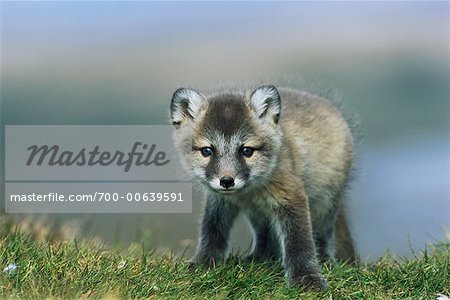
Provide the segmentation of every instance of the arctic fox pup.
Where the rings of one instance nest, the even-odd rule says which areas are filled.
[[[174,92],[170,107],[171,122],[175,127],[174,140],[184,165],[193,177],[206,191],[206,204],[201,226],[198,248],[191,264],[212,264],[226,258],[230,230],[238,213],[243,212],[251,225],[253,233],[253,251],[248,259],[282,259],[288,282],[294,286],[322,289],[327,288],[327,283],[320,271],[319,261],[336,258],[354,261],[355,253],[345,217],[344,198],[353,156],[353,139],[348,125],[339,112],[328,100],[293,89],[285,89],[267,85],[252,91],[233,91],[204,95],[192,89],[180,88]]]

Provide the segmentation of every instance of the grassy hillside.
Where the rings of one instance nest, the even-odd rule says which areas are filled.
[[[13,262],[18,268],[0,273],[0,297],[27,298],[114,298],[141,298],[200,299],[204,298],[235,299],[329,299],[331,295],[333,299],[436,299],[437,293],[450,294],[450,244],[446,243],[437,245],[409,260],[395,260],[387,255],[375,264],[355,267],[343,264],[330,266],[324,265],[322,269],[330,284],[330,290],[322,293],[307,292],[289,288],[285,284],[280,265],[265,264],[241,263],[235,258],[213,269],[199,269],[193,274],[188,272],[186,263],[179,259],[155,256],[141,245],[133,245],[125,251],[106,249],[88,242],[75,241],[59,243],[36,242],[26,235],[17,232],[8,235],[0,240],[0,265],[2,270]]]

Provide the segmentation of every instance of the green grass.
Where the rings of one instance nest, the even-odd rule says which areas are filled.
[[[125,251],[105,249],[87,242],[74,241],[61,243],[36,242],[26,235],[16,232],[8,235],[0,240],[0,266],[2,270],[10,263],[16,263],[17,269],[12,272],[1,272],[0,277],[0,297],[27,298],[114,298],[152,298],[195,299],[211,298],[228,299],[327,299],[331,296],[335,299],[436,299],[436,293],[450,294],[449,262],[450,252],[450,244],[446,243],[435,245],[429,250],[409,260],[394,260],[387,255],[376,263],[370,265],[352,266],[341,264],[331,266],[323,265],[323,272],[330,284],[330,290],[322,293],[304,291],[287,287],[283,278],[281,265],[265,263],[239,263],[238,259],[232,259],[212,269],[201,268],[194,273],[188,272],[186,263],[180,259],[153,256],[140,245],[133,245]]]

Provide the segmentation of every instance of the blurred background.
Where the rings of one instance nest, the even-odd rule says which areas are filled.
[[[231,2],[168,2],[2,2],[1,73],[1,124],[167,124],[168,103],[174,90],[182,85],[202,90],[234,84],[274,83],[328,96],[341,104],[347,116],[357,116],[358,154],[356,178],[349,194],[349,206],[354,238],[361,256],[373,261],[389,249],[397,255],[411,255],[412,250],[424,249],[427,243],[449,239],[450,221],[450,48],[450,2]],[[114,246],[125,247],[132,242],[142,243],[160,253],[191,253],[195,249],[201,195],[195,195],[193,214],[70,215],[28,216],[19,215],[14,218],[41,235],[61,235],[68,240],[78,235],[94,238]],[[235,251],[249,248],[250,236],[241,219],[233,230],[233,247]]]

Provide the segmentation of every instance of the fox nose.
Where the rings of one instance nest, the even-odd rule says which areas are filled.
[[[230,176],[223,176],[220,180],[220,184],[222,187],[229,188],[229,187],[234,186],[234,178]]]

